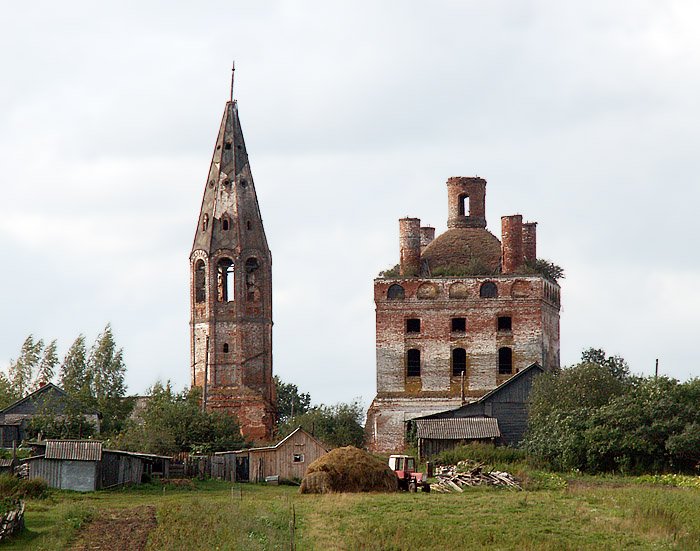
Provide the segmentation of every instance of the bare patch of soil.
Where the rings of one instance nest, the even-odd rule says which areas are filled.
[[[72,549],[76,551],[104,550],[137,551],[145,550],[149,534],[157,525],[155,507],[151,506],[143,506],[130,509],[115,509],[102,511],[79,533],[78,538]]]

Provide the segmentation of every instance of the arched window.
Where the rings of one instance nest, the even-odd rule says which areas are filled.
[[[487,281],[482,284],[480,288],[480,297],[485,298],[496,298],[498,295],[498,291],[497,287],[495,283],[490,281]]]
[[[224,353],[228,353],[229,351],[229,347],[228,343],[224,343],[223,346],[223,351]]]
[[[230,302],[234,300],[235,292],[234,264],[232,260],[227,258],[222,258],[217,265],[217,298],[219,302]]]
[[[195,272],[194,276],[195,282],[195,303],[201,303],[205,302],[206,298],[206,269],[204,261],[200,258],[195,264]]]
[[[452,376],[460,376],[464,373],[466,373],[466,350],[463,348],[455,348],[452,352]]]
[[[468,216],[470,211],[469,202],[469,195],[463,194],[459,196],[458,208],[459,208],[459,216]]]
[[[508,347],[501,347],[498,351],[498,370],[499,374],[512,374],[513,370],[512,349]]]
[[[245,261],[246,283],[246,300],[249,302],[258,302],[260,299],[260,289],[256,282],[256,272],[260,266],[258,259],[254,257],[250,257]]]
[[[245,265],[245,269],[246,273],[251,273],[258,269],[259,267],[259,263],[258,259],[254,257],[251,257],[246,260]]]
[[[222,220],[222,230],[224,231],[228,231],[229,229],[229,221],[228,217],[224,216]]]
[[[405,293],[404,288],[400,285],[396,284],[392,284],[389,288],[387,294],[387,298],[391,300],[399,300],[405,298]]]
[[[421,373],[421,355],[420,350],[416,349],[409,349],[407,352],[407,363],[406,361],[407,369],[407,377],[419,377]]]
[[[205,231],[208,229],[209,217],[210,216],[206,213],[205,213],[203,218],[202,225],[202,230]]]

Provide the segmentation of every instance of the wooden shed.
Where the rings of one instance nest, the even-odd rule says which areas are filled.
[[[494,418],[497,422],[497,426],[500,432],[501,441],[509,445],[517,445],[523,438],[527,427],[528,407],[533,380],[544,371],[538,364],[534,363],[519,372],[499,386],[476,401],[462,406],[458,408],[417,418],[411,421],[417,430],[419,420],[478,418]],[[460,442],[456,439],[453,439],[453,446]],[[447,442],[441,448],[446,450]]]
[[[270,477],[276,477],[289,480],[302,479],[308,465],[326,453],[329,448],[300,427],[273,446],[253,448],[229,452],[219,452],[215,454],[212,463],[212,476],[232,481],[247,482],[263,482]]]
[[[44,453],[24,460],[29,466],[29,479],[41,478],[47,481],[50,487],[78,491],[91,491],[123,485],[140,483],[148,460],[139,454],[117,450],[104,450],[100,441],[82,440],[50,440],[46,442]]]
[[[453,449],[458,444],[478,441],[483,442],[494,442],[501,439],[501,435],[497,419],[490,417],[468,417],[461,418],[415,419],[419,459],[431,457],[445,450]]]

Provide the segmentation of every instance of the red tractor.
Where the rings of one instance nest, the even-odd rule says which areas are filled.
[[[397,475],[399,483],[399,489],[411,492],[415,492],[419,489],[424,492],[430,492],[430,485],[426,480],[426,476],[422,473],[416,472],[416,463],[414,457],[405,455],[391,455],[389,459],[389,466]]]

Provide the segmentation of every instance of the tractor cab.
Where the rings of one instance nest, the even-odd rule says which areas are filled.
[[[389,466],[397,475],[399,483],[399,488],[411,492],[415,492],[420,489],[425,492],[430,492],[430,486],[425,480],[424,474],[416,472],[416,462],[414,456],[402,455],[391,455],[389,458]]]

